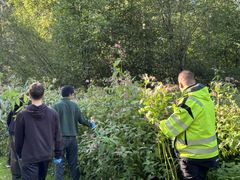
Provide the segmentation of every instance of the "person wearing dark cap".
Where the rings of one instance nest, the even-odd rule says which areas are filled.
[[[66,154],[66,159],[69,165],[70,169],[70,173],[73,180],[77,180],[80,178],[80,174],[78,166],[78,148],[77,141],[76,137],[78,132],[77,123],[79,123],[89,127],[89,128],[93,129],[96,127],[95,123],[85,119],[77,104],[75,102],[71,101],[74,97],[74,88],[71,86],[65,85],[61,90],[62,99],[56,104],[52,107],[59,113],[61,132],[63,137],[64,151],[65,156]],[[63,162],[60,163],[56,165],[55,179],[58,180],[62,180],[63,178]]]
[[[43,104],[44,88],[39,82],[31,84],[29,91],[29,94],[32,104],[25,109],[21,112],[17,114],[15,126],[15,146],[18,158],[22,160],[22,180],[43,180],[46,178],[48,166],[49,162],[55,157],[54,162],[62,157],[62,141],[60,131],[59,122],[59,118],[57,112],[53,109],[49,108],[47,105]]]

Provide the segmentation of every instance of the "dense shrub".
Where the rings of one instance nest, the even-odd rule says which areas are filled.
[[[150,179],[157,177],[160,179],[166,179],[168,174],[165,165],[160,162],[157,152],[157,138],[156,140],[157,131],[152,124],[148,123],[143,115],[139,114],[139,109],[141,106],[142,90],[139,84],[133,82],[127,74],[124,77],[112,82],[111,86],[106,88],[90,87],[87,93],[81,98],[80,103],[81,108],[88,117],[93,116],[97,120],[98,127],[93,134],[85,133],[81,135],[79,147],[81,168],[84,174],[86,179],[98,179],[102,178],[104,179],[137,178]]]
[[[175,85],[165,85],[156,81],[151,77],[145,76],[142,83],[138,82],[134,82],[128,74],[123,74],[120,69],[115,69],[115,73],[107,83],[109,86],[104,88],[91,85],[87,91],[77,90],[77,96],[78,102],[85,116],[94,119],[97,124],[97,128],[93,131],[81,126],[79,137],[79,161],[83,178],[84,179],[152,179],[156,178],[161,179],[176,179],[176,164],[171,155],[171,144],[154,125],[158,121],[168,117],[173,111],[176,102],[180,94]],[[237,161],[240,153],[239,144],[240,133],[239,128],[240,119],[239,94],[238,90],[231,84],[217,81],[211,82],[211,90],[212,96],[216,105],[217,129],[219,144],[221,161]],[[237,170],[239,164],[222,163],[221,168],[217,170],[213,170],[209,175],[210,179],[225,177],[230,171],[229,177],[239,177]],[[3,89],[3,97],[7,106],[7,111],[9,111],[16,100],[26,89],[18,86],[11,86],[13,87]],[[6,154],[7,140],[7,133],[5,124],[6,112],[1,120],[0,129],[1,133],[0,137],[1,143],[0,155]],[[45,83],[46,91],[45,102],[51,105],[59,99],[59,90]]]
[[[219,142],[220,154],[223,159],[227,161],[232,160],[239,160],[240,152],[240,122],[239,91],[233,85],[229,83],[217,82],[212,82],[212,88],[213,92],[212,92],[215,103],[217,122],[217,133]]]
[[[240,178],[240,174],[239,170],[240,168],[240,164],[235,162],[231,162],[225,163],[227,162],[222,162],[219,168],[217,169],[211,170],[208,175],[208,178],[211,180],[225,180],[229,179],[234,180],[239,180]]]

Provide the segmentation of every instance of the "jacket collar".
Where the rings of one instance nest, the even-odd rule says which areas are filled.
[[[62,97],[61,100],[66,100],[70,101],[71,100],[67,97]]]
[[[197,91],[205,87],[203,84],[199,83],[196,83],[186,88],[183,92],[183,94],[187,94],[188,93]]]

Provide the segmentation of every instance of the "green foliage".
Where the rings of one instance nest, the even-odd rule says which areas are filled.
[[[1,146],[0,152],[0,156],[5,156],[7,154],[9,145],[8,144],[8,134],[7,130],[6,123],[4,120],[6,119],[6,115],[4,114],[5,115],[1,116],[0,125],[0,148]]]
[[[156,129],[143,118],[138,112],[140,105],[141,93],[141,89],[137,83],[133,83],[129,76],[127,75],[119,78],[113,76],[114,81],[112,82],[110,87],[102,88],[91,86],[81,99],[79,103],[83,111],[87,116],[91,116],[96,120],[97,128],[93,134],[84,133],[84,134],[80,136],[80,161],[81,167],[86,179],[101,178],[106,179],[137,178],[150,179],[157,177],[160,179],[164,179],[168,176],[165,172],[165,165],[161,164],[157,155],[156,138]]]
[[[1,173],[0,180],[12,179],[11,178],[11,176],[9,172],[9,168],[5,167],[6,163],[7,163],[7,159],[2,157],[0,157],[0,175]]]
[[[233,162],[228,163],[224,162],[223,162],[218,169],[212,170],[210,171],[208,176],[209,180],[238,180],[240,178],[240,174],[239,170],[240,166],[239,163]]]
[[[176,91],[176,86],[172,85],[168,85],[164,86],[161,82],[154,82],[155,78],[153,77],[148,77],[146,74],[144,77],[143,76],[144,80],[145,87],[143,90],[143,96],[141,100],[142,106],[143,106],[139,111],[140,113],[145,114],[146,118],[150,123],[158,125],[160,121],[166,118],[172,113],[175,106],[174,100],[176,99],[176,95],[178,95],[179,94],[173,91]],[[157,138],[157,155],[159,158],[161,163],[166,165],[166,172],[167,176],[164,178],[169,179],[178,179],[177,175],[176,160],[175,162],[172,156],[173,156],[171,149],[173,149],[173,147],[171,147],[171,141],[169,141],[161,131],[158,131]],[[149,89],[146,87],[149,86],[153,88]],[[172,104],[172,107],[168,106]]]
[[[120,0],[116,1],[108,0],[63,0],[59,1],[55,0],[7,0],[0,3],[3,16],[0,17],[0,59],[1,69],[6,77],[16,74],[26,81],[28,77],[41,80],[45,76],[57,79],[58,85],[71,83],[76,86],[88,86],[88,81],[93,80],[98,81],[111,75],[111,64],[119,57],[123,60],[122,69],[127,70],[138,79],[144,73],[155,76],[160,80],[171,78],[175,79],[177,72],[183,69],[190,69],[197,73],[198,78],[207,82],[213,77],[212,67],[227,71],[225,75],[234,75],[238,80],[240,60],[239,58],[240,24],[239,2],[235,0],[204,1],[182,0],[177,1],[171,0],[154,0],[150,1],[142,0]]]
[[[80,105],[83,111],[89,116],[91,116],[97,121],[98,127],[94,134],[83,133],[80,137],[80,143],[81,151],[80,160],[85,178],[119,178],[130,177],[150,179],[156,177],[164,179],[174,179],[176,172],[175,163],[171,156],[170,148],[172,143],[165,140],[167,139],[150,124],[154,124],[167,117],[173,112],[174,105],[177,99],[180,96],[175,85],[166,85],[156,82],[154,78],[146,76],[144,77],[145,87],[140,87],[143,85],[133,84],[126,75],[123,79],[115,79],[110,87],[102,88],[91,86],[89,90],[81,96]],[[219,143],[220,156],[222,160],[232,161],[238,159],[239,155],[239,107],[237,103],[239,94],[237,90],[232,84],[217,81],[211,83],[212,94],[216,105],[217,123],[217,131]],[[140,115],[145,113],[145,118]],[[220,168],[220,172],[226,172]],[[232,173],[229,177],[235,177]],[[153,87],[151,89],[146,87]]]
[[[143,76],[144,80],[145,87],[143,90],[142,105],[144,106],[140,109],[140,113],[142,113],[146,114],[146,118],[153,124],[163,119],[168,117],[173,111],[174,106],[176,100],[179,95],[180,94],[176,91],[177,87],[174,85],[170,85],[172,84],[165,85],[164,86],[162,82],[156,82],[156,79],[153,77],[148,77],[147,75]],[[149,86],[152,88],[147,88]]]
[[[177,179],[176,170],[176,161],[172,158],[171,147],[171,142],[165,138],[154,125],[163,119],[167,118],[173,111],[176,102],[180,95],[175,85],[159,83],[152,77],[144,76],[142,83],[134,81],[128,73],[123,72],[122,68],[118,68],[124,63],[119,59],[114,62],[113,75],[110,79],[105,80],[109,86],[105,87],[99,87],[92,84],[85,92],[81,89],[77,90],[76,98],[85,116],[90,117],[96,121],[97,127],[94,131],[81,127],[81,133],[78,137],[79,147],[79,162],[82,172],[83,179],[157,179]],[[239,121],[240,117],[239,104],[239,92],[232,84],[221,82],[217,80],[211,83],[212,96],[216,105],[217,131],[221,159],[227,162],[222,164],[220,169],[211,172],[209,177],[213,178],[230,177],[239,177],[237,170],[239,165],[228,162],[239,160]],[[3,88],[3,97],[10,111],[12,104],[15,104],[20,94],[26,92],[26,88],[22,88],[19,84],[13,85]],[[49,105],[53,104],[60,98],[59,93],[59,89],[56,89],[53,81],[46,79],[44,84],[46,92],[44,101]],[[1,146],[0,155],[6,154],[7,140],[7,133],[5,124],[6,112],[1,120],[0,129],[1,134],[0,137]],[[29,80],[24,87],[28,87],[33,80]]]
[[[240,150],[240,145],[239,141],[240,135],[240,122],[239,91],[233,85],[229,83],[217,82],[213,82],[212,85],[213,95],[215,102],[217,115],[216,113],[217,121],[217,134],[219,142],[220,153],[224,160],[239,160]]]

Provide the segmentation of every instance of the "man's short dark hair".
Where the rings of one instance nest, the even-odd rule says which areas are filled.
[[[44,93],[44,88],[42,84],[38,82],[35,83],[34,82],[31,86],[30,84],[29,93],[32,99],[37,100],[41,99],[43,97]]]
[[[64,85],[66,86],[63,86],[61,91],[62,97],[68,97],[74,93],[74,88],[73,87],[69,85]]]

